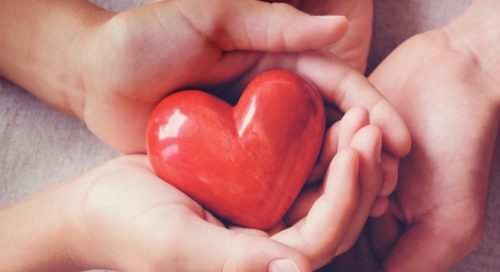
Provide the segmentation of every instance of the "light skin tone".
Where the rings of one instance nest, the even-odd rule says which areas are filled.
[[[385,159],[377,159],[382,147],[397,157],[406,154],[410,148],[408,131],[395,110],[359,72],[327,51],[300,53],[305,50],[322,49],[340,39],[346,32],[346,19],[337,17],[314,17],[283,4],[271,4],[248,0],[234,1],[163,1],[117,14],[102,10],[84,1],[34,1],[30,3],[4,0],[0,2],[0,35],[0,73],[48,103],[81,119],[93,133],[114,148],[131,153],[144,151],[144,129],[147,118],[154,105],[166,95],[180,88],[191,86],[238,89],[257,73],[274,68],[286,68],[304,75],[319,87],[327,103],[338,107],[341,112],[348,112],[342,125],[333,126],[326,135],[325,146],[311,181],[319,182],[329,166],[341,170],[328,172],[324,189],[310,189],[298,200],[287,219],[269,234],[241,229],[224,230],[195,203],[178,191],[161,182],[151,173],[144,157],[127,157],[109,163],[79,178],[1,210],[3,224],[1,233],[21,243],[9,243],[10,254],[2,255],[14,270],[106,267],[136,271],[170,269],[200,271],[192,259],[199,260],[200,252],[213,254],[199,264],[219,272],[222,268],[231,271],[267,269],[272,260],[289,259],[303,271],[318,267],[351,246],[369,215],[381,214],[386,208],[387,196],[395,185],[395,176],[388,174]],[[159,202],[152,203],[150,193],[165,201],[168,207],[148,216],[144,226],[128,225],[142,213],[133,208],[146,210]],[[186,220],[207,231],[202,238],[188,232],[185,237],[201,238],[190,240],[179,234],[181,230],[190,231]],[[109,200],[108,196],[137,185],[137,195]],[[185,247],[181,261],[169,249],[172,244]],[[33,226],[42,224],[27,237],[19,225]],[[238,246],[233,237],[242,237],[241,243],[255,243],[255,248]],[[139,227],[150,228],[151,238],[140,244],[144,232]],[[76,201],[90,204],[86,213],[73,205]],[[318,231],[323,232],[325,226],[330,226],[324,239],[316,241]],[[42,252],[29,241],[39,241],[47,247]],[[34,250],[30,262],[15,256],[25,256],[29,250]],[[47,221],[41,224],[38,215],[48,214]],[[99,220],[91,217],[106,218],[112,215],[113,220]],[[61,240],[60,233],[68,233],[67,239]],[[117,181],[126,178],[130,180],[123,184]],[[330,206],[332,199],[340,202]],[[126,210],[125,205],[137,205]],[[348,193],[336,197],[343,190]],[[132,239],[140,233],[141,239]],[[87,202],[93,195],[96,200]],[[116,231],[125,228],[123,233]]]
[[[492,0],[477,0],[462,14],[445,27],[415,36],[400,46],[375,70],[370,79],[396,106],[408,125],[412,134],[413,148],[409,156],[402,160],[399,175],[399,181],[389,213],[385,216],[370,223],[369,232],[371,247],[364,240],[353,254],[361,253],[373,259],[362,263],[369,265],[377,265],[377,261],[383,260],[383,268],[388,271],[446,271],[477,247],[481,243],[485,221],[485,210],[489,177],[494,147],[497,137],[500,103],[500,50],[496,45],[500,42],[500,22],[498,18],[500,2]],[[360,256],[353,258],[359,265]]]
[[[3,76],[15,82],[50,104],[70,113],[84,121],[91,131],[106,143],[118,150],[128,153],[144,152],[144,132],[147,119],[152,109],[165,95],[181,88],[201,86],[215,87],[241,77],[258,66],[262,69],[270,69],[269,56],[261,52],[297,52],[325,47],[341,39],[348,29],[344,17],[313,17],[283,4],[272,4],[250,0],[226,1],[221,0],[203,1],[162,1],[117,14],[102,10],[84,1],[33,1],[32,5],[21,5],[16,0],[2,2],[2,33],[0,71]],[[373,123],[380,126],[384,132],[384,144],[394,155],[401,156],[409,151],[409,136],[399,117],[390,105],[385,105],[385,99],[356,71],[343,63],[332,63],[333,56],[312,57],[308,54],[290,54],[290,56],[273,59],[272,66],[292,69],[305,75],[320,87],[329,103],[338,105],[343,112],[355,106],[363,106],[373,113]],[[394,131],[387,134],[387,123],[396,124]],[[25,18],[26,24],[15,24],[13,18]],[[35,20],[48,12],[53,14],[50,21],[46,17]],[[37,40],[43,47],[30,48]],[[341,93],[353,90],[348,96]],[[62,37],[61,32],[71,34]]]
[[[288,220],[268,232],[231,226],[226,227],[215,217],[177,189],[159,179],[152,171],[146,155],[127,156],[114,160],[88,173],[0,210],[0,237],[3,242],[1,258],[2,268],[11,271],[69,271],[98,268],[128,271],[310,271],[330,261],[356,219],[355,214],[362,212],[362,187],[379,187],[383,179],[380,161],[382,136],[379,128],[359,121],[366,117],[367,111],[361,108],[356,108],[347,113],[339,123],[339,133],[331,143],[337,151],[330,165],[322,189],[300,196],[296,203],[287,216]],[[316,198],[307,213],[302,215],[302,206],[307,205],[311,197]],[[376,196],[376,190],[371,190],[372,197]],[[321,239],[316,238],[320,231]]]
[[[345,36],[339,41],[327,47],[326,50],[333,53],[352,67],[361,72],[365,72],[372,33],[373,5],[373,0],[357,0],[353,1],[337,0],[317,0],[313,1],[301,0],[289,0],[287,1],[266,1],[269,2],[282,2],[287,3],[308,14],[321,15],[342,15],[346,17],[349,22],[349,27]]]

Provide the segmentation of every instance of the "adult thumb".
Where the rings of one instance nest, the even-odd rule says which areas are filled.
[[[322,48],[339,40],[346,34],[348,26],[346,18],[342,16],[314,16],[303,12],[287,4],[281,3],[270,3],[253,0],[228,1],[224,0],[214,0],[210,1],[169,1],[157,3],[167,5],[173,2],[177,2],[176,7],[182,18],[199,33],[205,36],[207,40],[216,45],[224,51],[241,50],[277,52],[285,51],[292,52]]]

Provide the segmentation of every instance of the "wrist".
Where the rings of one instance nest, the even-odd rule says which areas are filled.
[[[475,0],[464,12],[443,28],[448,37],[450,45],[472,59],[471,63],[476,65],[486,79],[492,83],[490,94],[496,103],[500,105],[500,55],[496,47],[500,42],[500,17],[497,16],[500,12],[500,2],[496,0]]]
[[[0,7],[0,71],[0,75],[12,81],[47,103],[63,111],[74,114],[73,110],[84,96],[84,86],[79,72],[81,63],[80,48],[89,32],[109,16],[111,12],[103,10],[84,0],[61,0],[45,1],[29,0],[23,1],[3,0]]]
[[[73,271],[78,270],[68,250],[68,245],[72,235],[71,230],[66,223],[66,208],[70,198],[67,194],[69,187],[69,183],[63,183],[17,202],[0,210],[0,238],[2,242],[0,246],[0,262],[6,271]]]

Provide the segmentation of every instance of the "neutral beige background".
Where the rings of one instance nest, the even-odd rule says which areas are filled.
[[[18,87],[0,78],[0,207],[41,190],[53,184],[79,174],[119,155],[96,139],[79,121],[70,118],[48,107]],[[404,40],[414,34],[443,25],[463,10],[473,0],[375,0],[375,28],[369,67],[373,68],[395,47]],[[463,260],[453,271],[500,271],[500,229],[495,225],[500,224],[500,149],[497,144],[493,173],[490,182],[486,230],[482,245],[477,251]],[[95,2],[107,8],[121,10],[148,2],[144,0],[95,0]]]

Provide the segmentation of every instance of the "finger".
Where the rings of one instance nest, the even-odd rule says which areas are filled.
[[[339,121],[330,127],[325,134],[324,139],[323,146],[318,161],[314,167],[308,179],[309,183],[319,182],[324,175],[333,157],[337,153],[338,141],[338,136],[340,125]]]
[[[334,56],[330,54],[315,52],[307,52],[309,53],[291,54],[268,54],[254,68],[245,78],[241,80],[238,89],[242,89],[245,83],[252,79],[255,75],[267,70],[274,69],[288,69],[296,72],[311,80],[320,90],[326,102],[337,106],[341,111],[346,112],[350,109],[356,107],[362,107],[368,110],[370,114],[370,122],[379,127],[382,131],[384,149],[398,157],[405,156],[409,151],[411,146],[410,135],[407,127],[395,109],[373,85],[361,74]]]
[[[323,93],[325,100],[337,106],[345,112],[353,107],[360,106],[366,108],[370,113],[370,119],[371,123],[380,127],[383,133],[383,144],[386,149],[397,156],[404,156],[410,151],[410,135],[408,129],[396,110],[372,84],[362,75],[346,64],[334,57],[330,57],[328,62],[324,55],[314,54],[310,54],[299,57],[296,65],[298,72],[304,75],[315,83]]]
[[[308,257],[316,268],[326,263],[332,258],[336,248],[347,230],[353,214],[357,207],[359,190],[358,181],[358,153],[353,149],[347,148],[336,155],[332,162],[326,178],[324,192],[313,205],[306,217],[301,220],[291,227],[275,235],[273,239],[288,245],[300,251]],[[321,233],[321,239],[317,236]]]
[[[401,234],[403,229],[402,224],[398,220],[391,212],[387,212],[387,213],[380,217],[370,219],[368,228],[370,232],[371,242],[374,252],[378,259],[385,259],[390,250]]]
[[[331,127],[327,131],[320,159],[318,163],[313,170],[309,180],[316,181],[323,176],[331,160],[337,151],[350,146],[350,142],[354,134],[361,128],[369,123],[369,119],[368,112],[364,109],[360,107],[357,107],[350,110],[342,117],[341,121],[336,123]]]
[[[350,227],[337,251],[336,255],[341,254],[352,247],[360,233],[368,217],[373,204],[381,188],[383,176],[380,164],[381,148],[381,132],[376,126],[370,125],[363,128],[354,135],[351,144],[360,154],[359,177],[360,181],[360,199],[358,208],[352,220]]]
[[[297,251],[291,248],[271,239],[261,232],[248,230],[230,230],[210,224],[199,218],[180,219],[174,235],[178,238],[168,240],[164,242],[167,252],[173,252],[169,257],[172,261],[177,267],[169,267],[169,269],[177,271],[277,271],[277,266],[288,267],[289,271],[311,271],[311,265],[307,259]],[[161,256],[165,251],[154,254]],[[273,261],[280,261],[276,265]],[[174,245],[176,250],[171,250]],[[173,233],[173,229],[168,231]]]
[[[384,175],[384,179],[382,187],[379,193],[380,196],[389,196],[395,189],[397,185],[398,175],[398,170],[399,160],[398,158],[384,152],[383,151],[381,163]]]
[[[340,39],[347,31],[347,20],[342,16],[313,16],[303,12],[287,4],[279,3],[267,3],[253,0],[233,1],[211,1],[207,4],[202,4],[198,1],[178,1],[175,5],[185,24],[192,27],[197,32],[205,37],[207,41],[226,51],[240,50],[278,52],[287,51],[301,51],[322,48]],[[156,3],[159,4],[168,4],[169,2]]]
[[[292,226],[301,219],[305,217],[311,209],[313,205],[317,200],[324,192],[324,187],[322,186],[320,187],[312,187],[305,191],[306,192],[301,193],[287,213],[284,218],[284,221],[287,226]]]
[[[338,144],[338,149],[341,150],[350,147],[353,138],[356,133],[362,128],[369,124],[369,114],[366,109],[360,107],[356,107],[346,112],[340,123],[339,135]]]
[[[383,215],[387,212],[389,204],[389,201],[387,197],[384,197],[378,196],[371,207],[369,214],[372,217],[379,217]]]

